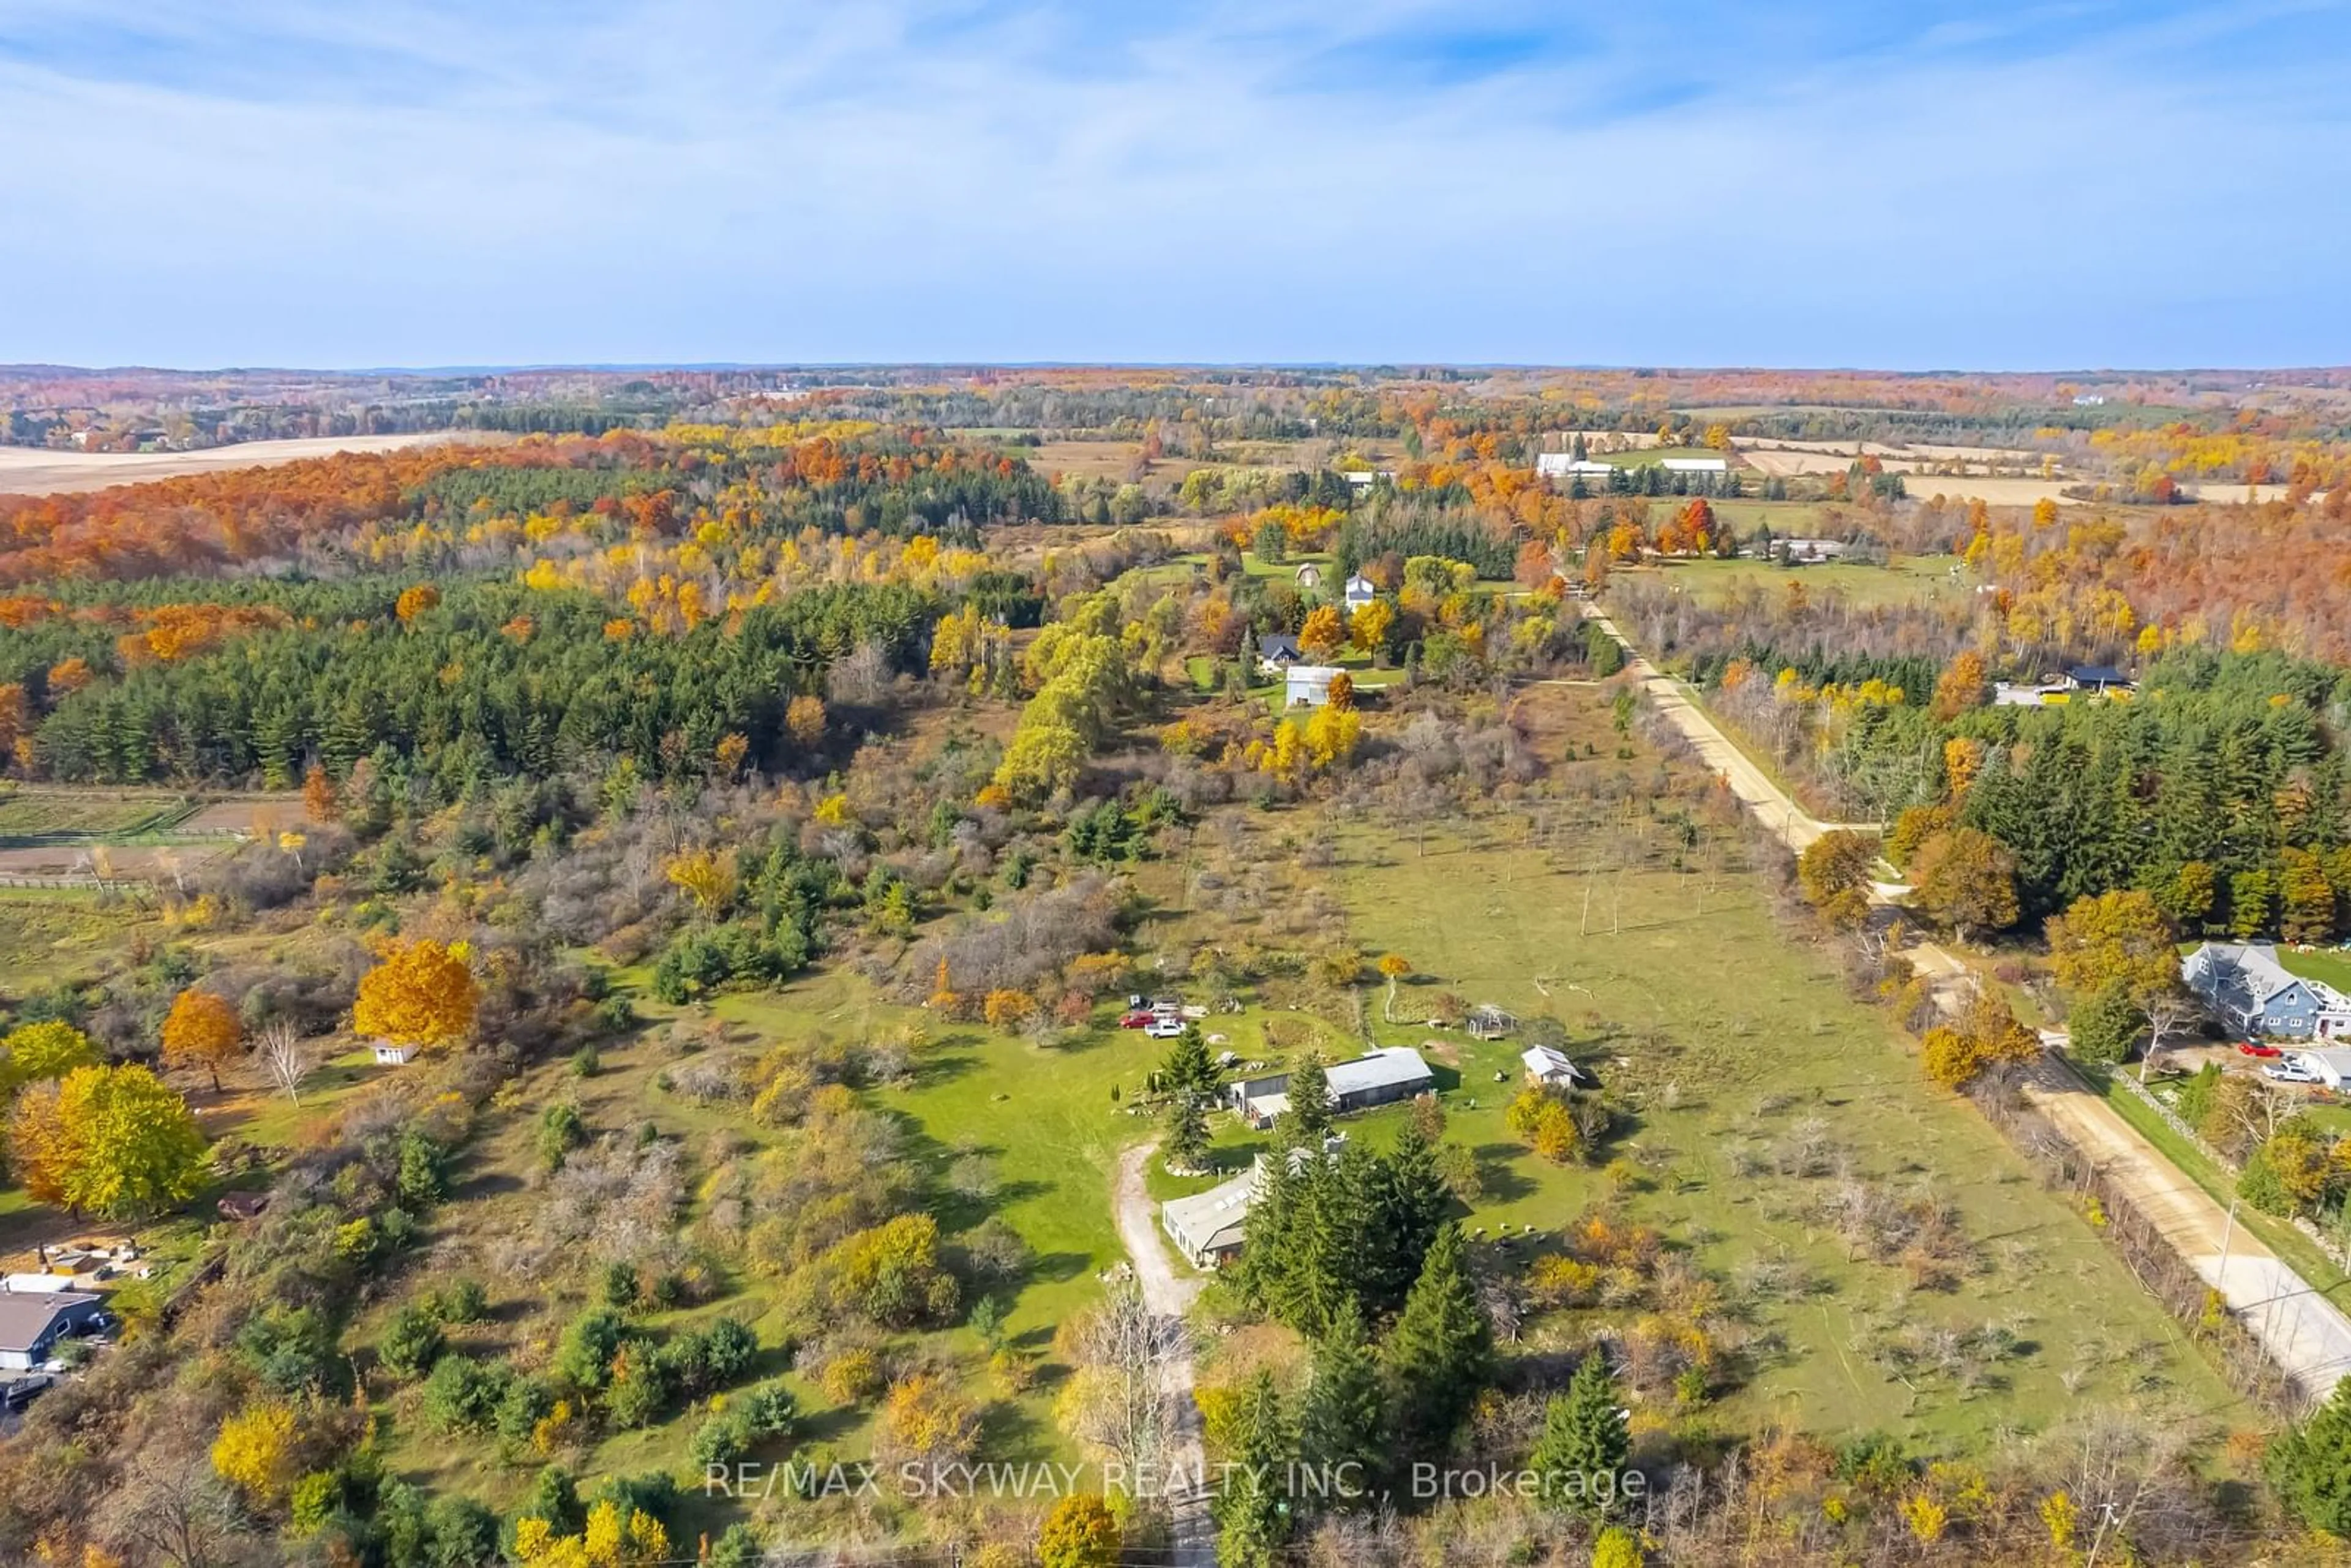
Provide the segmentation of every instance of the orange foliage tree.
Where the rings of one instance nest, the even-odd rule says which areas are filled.
[[[201,1066],[209,1072],[214,1092],[221,1090],[220,1068],[237,1055],[244,1042],[244,1026],[235,1008],[225,998],[214,993],[192,988],[179,993],[160,1031],[163,1059],[168,1065],[185,1068]]]
[[[405,944],[392,944],[381,963],[361,980],[351,1017],[355,1031],[401,1044],[438,1046],[460,1037],[473,1025],[479,995],[463,944],[446,945],[425,939]]]

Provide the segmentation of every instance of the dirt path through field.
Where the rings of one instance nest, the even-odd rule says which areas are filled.
[[[2152,1222],[2179,1254],[2221,1296],[2274,1362],[2321,1398],[2351,1369],[2351,1318],[2270,1250],[2116,1112],[2053,1060],[2039,1064],[2023,1088],[2026,1098]],[[1813,820],[1666,677],[1643,659],[1608,617],[1588,604],[1583,612],[1626,648],[1630,667],[1659,708],[1764,824],[1796,853],[1835,826]],[[1938,945],[1921,942],[1904,952],[1933,988],[1938,1005],[1949,1012],[1964,1004],[1972,977],[1966,965]],[[1874,901],[1894,904],[1908,891],[1898,884],[1873,884]]]
[[[1144,1167],[1158,1147],[1154,1142],[1126,1151],[1117,1165],[1112,1197],[1117,1228],[1133,1265],[1144,1303],[1153,1313],[1181,1322],[1201,1290],[1201,1281],[1177,1274],[1161,1240],[1155,1210],[1144,1180]],[[1173,1568],[1214,1568],[1215,1530],[1205,1490],[1198,1484],[1205,1477],[1205,1452],[1200,1412],[1195,1399],[1196,1370],[1187,1344],[1168,1366],[1166,1387],[1175,1406],[1176,1434],[1170,1469],[1187,1481],[1170,1500],[1174,1523]]]

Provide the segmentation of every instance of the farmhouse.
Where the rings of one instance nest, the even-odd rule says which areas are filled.
[[[1339,667],[1291,664],[1286,670],[1285,706],[1320,706],[1329,703],[1332,680],[1343,673]]]
[[[1238,1176],[1203,1193],[1170,1200],[1161,1207],[1163,1227],[1186,1260],[1198,1268],[1214,1268],[1233,1258],[1241,1248],[1245,1218],[1259,1191],[1261,1160]]]
[[[1326,1076],[1334,1113],[1343,1114],[1411,1098],[1434,1087],[1433,1076],[1418,1052],[1408,1047],[1387,1047],[1327,1068]],[[1244,1121],[1262,1131],[1290,1108],[1286,1092],[1290,1074],[1280,1073],[1229,1084],[1228,1098]]]
[[[100,1315],[102,1298],[95,1293],[69,1291],[0,1291],[0,1371],[29,1371],[48,1361],[57,1341],[91,1327]]]
[[[1359,574],[1349,576],[1344,585],[1343,593],[1345,608],[1351,613],[1372,603],[1376,597],[1376,586],[1368,579]]]
[[[1260,635],[1259,642],[1259,661],[1261,671],[1268,674],[1277,673],[1300,661],[1302,656],[1296,636],[1289,633],[1269,633]]]
[[[2238,1031],[2300,1039],[2351,1037],[2351,1000],[2322,983],[2289,973],[2279,961],[2273,944],[2221,945],[2207,943],[2189,955],[2181,966],[2184,981],[2223,1020]]]

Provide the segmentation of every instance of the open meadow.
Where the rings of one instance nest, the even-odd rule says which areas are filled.
[[[502,438],[476,432],[437,433],[295,438],[251,442],[182,452],[98,453],[0,445],[0,494],[41,495],[75,493],[196,474],[268,466],[341,453],[379,453],[452,441],[493,441]]]

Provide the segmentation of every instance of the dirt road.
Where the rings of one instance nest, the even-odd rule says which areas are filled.
[[[1823,823],[1808,815],[1683,695],[1678,684],[1655,668],[1605,614],[1587,603],[1583,611],[1626,649],[1629,669],[1641,682],[1652,704],[1676,725],[1707,764],[1725,779],[1735,796],[1744,803],[1797,854],[1827,831],[1844,827],[1876,833],[1879,825],[1864,823]]]
[[[1118,1233],[1130,1259],[1144,1303],[1155,1314],[1181,1321],[1199,1293],[1203,1281],[1177,1272],[1162,1241],[1154,1204],[1148,1197],[1144,1177],[1147,1163],[1158,1149],[1155,1141],[1126,1151],[1116,1168],[1112,1199]],[[1206,1476],[1201,1416],[1194,1396],[1196,1374],[1187,1347],[1168,1364],[1166,1388],[1175,1408],[1176,1439],[1169,1464],[1174,1473],[1196,1482]],[[1172,1568],[1214,1568],[1215,1530],[1206,1492],[1194,1484],[1182,1486],[1170,1500],[1174,1531]]]
[[[2053,1061],[2036,1071],[2023,1091],[2028,1100],[2155,1225],[2172,1247],[2224,1300],[2274,1361],[2318,1397],[2326,1395],[2351,1368],[2351,1319],[2243,1228],[2115,1111]],[[1813,821],[1667,679],[1634,651],[1619,629],[1594,607],[1584,612],[1626,647],[1630,667],[1658,707],[1764,824],[1797,853],[1835,826]],[[1973,980],[1966,965],[1935,944],[1920,943],[1904,951],[1947,1011],[1963,1005]],[[1874,884],[1873,899],[1896,904],[1908,891],[1898,884]]]

